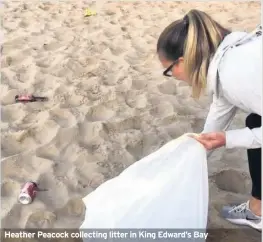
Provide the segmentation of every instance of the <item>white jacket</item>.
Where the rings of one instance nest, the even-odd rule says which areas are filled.
[[[210,108],[202,134],[203,133],[217,131],[226,131],[226,148],[234,148],[238,147],[251,148],[260,148],[262,141],[262,132],[261,127],[252,129],[245,128],[234,130],[227,130],[238,108],[246,112],[257,114],[261,116],[262,112],[261,106],[262,100],[262,43],[261,26],[250,34],[243,32],[233,32],[224,38],[211,61],[208,71],[207,81],[208,85],[208,93],[213,94],[213,101]]]

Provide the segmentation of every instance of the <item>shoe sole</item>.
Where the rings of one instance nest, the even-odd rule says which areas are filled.
[[[261,221],[258,225],[254,223],[247,220],[241,219],[227,219],[226,217],[226,220],[234,224],[241,225],[245,225],[253,228],[261,232],[262,230],[262,225]]]

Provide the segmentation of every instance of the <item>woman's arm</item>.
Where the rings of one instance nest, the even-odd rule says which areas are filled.
[[[210,107],[210,110],[207,117],[202,133],[211,133],[225,131],[225,147],[228,148],[248,148],[246,149],[260,148],[262,141],[262,131],[261,127],[252,129],[246,128],[239,129],[233,130],[227,130],[231,123],[236,113],[237,109],[234,105],[230,104],[224,97],[217,98],[213,95],[213,102]]]
[[[210,107],[210,108],[202,133],[207,133],[211,132],[224,131],[229,127],[236,113],[237,108],[233,105],[231,104],[223,97],[216,98],[214,94],[213,96],[213,101]]]

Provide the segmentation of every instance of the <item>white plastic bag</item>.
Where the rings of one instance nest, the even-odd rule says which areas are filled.
[[[86,215],[80,229],[97,229],[102,228],[125,229],[145,228],[143,229],[163,228],[172,229],[206,229],[208,209],[208,184],[207,157],[205,148],[197,141],[185,135],[169,142],[158,150],[131,165],[118,176],[102,184],[94,191],[83,198],[86,208]]]

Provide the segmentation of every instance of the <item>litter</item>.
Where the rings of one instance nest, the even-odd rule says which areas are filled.
[[[19,199],[18,197],[19,202],[25,205],[26,204],[31,204],[34,199],[36,195],[38,186],[35,182],[29,181],[30,182],[26,182],[21,190],[20,194],[19,195]]]
[[[20,192],[18,199],[20,203],[25,205],[28,204],[32,203],[33,201],[36,196],[37,192],[42,191],[48,191],[47,189],[39,188],[38,184],[37,183],[32,181],[27,181],[23,186]]]
[[[46,97],[42,97],[31,95],[16,95],[15,98],[15,102],[24,102],[22,103],[31,102],[35,102],[39,101],[43,102],[44,101],[48,101],[48,98]]]
[[[97,14],[96,11],[92,10],[88,8],[86,8],[85,11],[85,15],[83,16],[87,17],[92,16]]]

